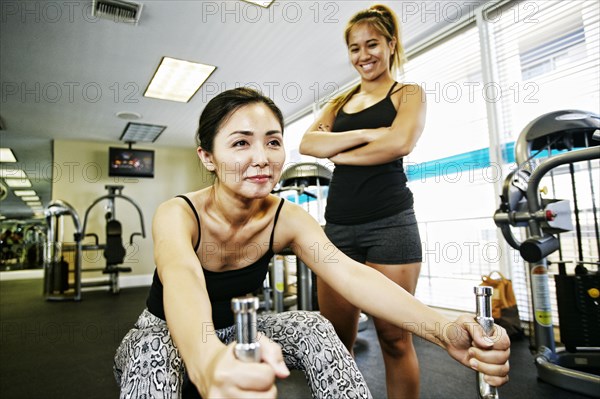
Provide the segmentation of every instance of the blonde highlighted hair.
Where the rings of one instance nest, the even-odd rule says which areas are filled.
[[[405,56],[400,34],[400,30],[397,18],[394,12],[388,7],[384,5],[379,4],[369,7],[368,9],[357,12],[349,21],[344,32],[344,36],[347,46],[349,42],[350,31],[359,24],[368,24],[380,34],[385,37],[388,43],[395,39],[396,41],[393,55],[390,57],[389,68],[392,73],[402,69],[405,62]],[[361,85],[357,85],[332,100],[334,113],[336,113],[348,102],[351,97],[359,91]]]

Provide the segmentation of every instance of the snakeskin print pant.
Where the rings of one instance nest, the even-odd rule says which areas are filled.
[[[274,314],[259,314],[257,322],[258,333],[266,336],[281,346],[285,362],[289,369],[301,369],[306,376],[313,398],[372,398],[367,385],[355,362],[337,336],[331,324],[317,313],[302,311],[292,311]],[[158,398],[181,398],[185,366],[172,340],[165,321],[144,310],[132,330],[127,333],[116,352],[114,367],[115,378],[120,386],[121,398],[149,399]],[[213,331],[223,343],[228,344],[234,340],[235,334],[234,326]]]

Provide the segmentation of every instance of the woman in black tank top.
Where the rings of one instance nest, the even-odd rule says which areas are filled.
[[[404,60],[397,20],[390,8],[378,5],[353,15],[347,26],[345,36],[350,60],[360,76],[360,84],[332,101],[305,134],[300,146],[300,153],[328,159],[335,164],[327,201],[325,231],[330,240],[350,257],[381,272],[409,292],[414,295],[422,261],[421,241],[413,208],[413,195],[406,185],[407,181],[402,158],[411,152],[422,132],[425,116],[425,96],[420,86],[412,84],[398,84],[393,77],[394,69],[402,66]],[[410,333],[375,317],[375,324],[380,340],[386,368],[388,397],[419,398],[419,375],[418,362]],[[356,338],[360,309],[350,303],[321,279],[317,280],[317,288],[320,312],[331,321],[343,342],[351,352]]]
[[[251,89],[239,88],[220,93],[207,104],[200,118],[197,153],[205,168],[215,174],[215,182],[209,187],[188,193],[182,198],[173,198],[160,205],[153,219],[154,256],[156,263],[156,274],[145,309],[132,330],[127,333],[116,353],[114,370],[123,398],[249,397],[275,398],[276,394],[275,379],[287,377],[289,366],[303,370],[313,398],[372,398],[355,361],[337,336],[331,324],[318,313],[302,311],[259,314],[256,322],[261,353],[261,363],[246,363],[236,358],[231,344],[236,334],[228,306],[232,296],[252,294],[265,278],[268,260],[274,254],[289,248],[314,272],[353,304],[395,325],[411,324],[442,327],[437,333],[427,329],[416,333],[446,349],[451,356],[467,367],[476,358],[479,370],[488,374],[490,384],[499,385],[506,381],[509,342],[499,326],[500,336],[492,348],[484,341],[482,329],[472,328],[472,316],[464,315],[447,328],[450,322],[377,272],[351,259],[332,245],[316,220],[298,205],[283,201],[270,193],[280,177],[285,155],[283,144],[283,116],[271,100]],[[483,359],[480,350],[472,347],[472,342],[487,350]],[[343,275],[338,274],[339,266],[349,271]]]

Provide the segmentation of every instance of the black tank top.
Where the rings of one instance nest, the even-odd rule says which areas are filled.
[[[384,164],[363,166],[347,165],[336,165],[330,184],[325,215],[326,221],[336,224],[346,225],[359,224],[381,219],[398,213],[413,206],[413,195],[406,185],[407,180],[403,167],[403,160],[401,158]],[[384,99],[377,103],[363,110],[356,113],[349,114],[340,109],[337,114],[332,127],[332,132],[341,132],[360,129],[373,129],[391,126],[396,116],[397,112],[391,99],[391,94],[397,83],[396,81]]]
[[[273,249],[274,232],[280,211],[285,201],[282,197],[275,215],[268,250],[261,258],[249,266],[239,269],[220,272],[215,272],[203,269],[208,294],[211,303],[214,328],[218,329],[230,326],[234,321],[231,306],[231,299],[235,297],[244,296],[252,293],[261,288],[268,271],[269,263],[274,254]],[[166,321],[163,303],[163,286],[155,268],[153,280],[146,303],[148,310],[154,315]],[[186,196],[178,196],[186,201],[194,212],[198,225],[198,232],[200,232],[200,222],[199,217],[191,201]],[[200,233],[193,250],[198,250],[200,243]]]

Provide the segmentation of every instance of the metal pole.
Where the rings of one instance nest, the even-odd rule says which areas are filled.
[[[597,253],[600,258],[600,236],[598,218],[598,213],[596,203],[595,191],[594,186],[594,181],[592,173],[592,162],[588,160],[587,162],[589,179],[590,181],[590,187],[592,203],[592,212],[594,223],[594,228],[596,240]],[[584,135],[585,139],[585,143],[586,147],[590,147],[587,135]]]
[[[272,266],[272,276],[273,282],[272,286],[273,298],[273,304],[274,312],[279,313],[284,311],[284,291],[285,287],[284,272],[284,256],[277,254],[273,256]]]
[[[257,297],[245,297],[241,298],[233,298],[231,304],[235,319],[236,335],[236,339],[237,343],[234,350],[236,357],[240,360],[246,362],[260,362],[261,355],[260,352],[260,345],[257,341],[257,310],[259,306],[259,301]]]
[[[480,325],[488,336],[492,333],[494,326],[494,320],[492,316],[492,309],[491,300],[493,291],[493,287],[479,286],[474,287],[474,292],[476,296],[476,320]],[[482,372],[477,372],[477,386],[479,397],[482,399],[498,399],[499,397],[496,387],[490,385],[484,381]]]
[[[297,257],[297,272],[299,279],[298,283],[299,289],[299,310],[313,310],[313,305],[312,300],[313,290],[312,271],[307,267],[308,266]]]

